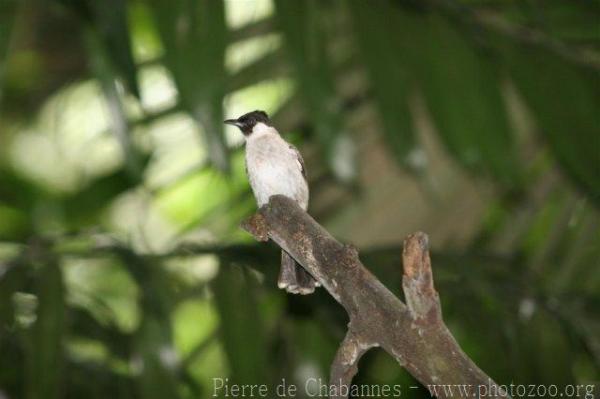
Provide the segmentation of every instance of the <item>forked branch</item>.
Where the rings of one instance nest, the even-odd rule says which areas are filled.
[[[349,316],[348,332],[337,353],[331,368],[330,385],[346,389],[333,390],[339,394],[331,397],[338,399],[346,398],[360,358],[371,347],[381,347],[398,361],[408,372],[440,398],[509,397],[506,393],[481,370],[470,359],[461,349],[443,322],[438,294],[434,287],[428,248],[428,239],[424,233],[416,233],[408,237],[404,244],[403,261],[404,267],[403,288],[406,299],[406,304],[396,297],[372,274],[362,264],[354,247],[341,244],[293,201],[283,196],[273,196],[268,204],[260,208],[258,212],[241,226],[262,241],[269,237],[291,255],[320,282],[325,289],[344,307]],[[470,387],[469,391],[455,392],[451,395],[443,389],[435,389],[443,385],[463,386]]]

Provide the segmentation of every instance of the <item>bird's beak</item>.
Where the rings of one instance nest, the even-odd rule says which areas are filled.
[[[226,124],[235,126],[240,127],[240,125],[237,119],[228,119],[223,122]]]

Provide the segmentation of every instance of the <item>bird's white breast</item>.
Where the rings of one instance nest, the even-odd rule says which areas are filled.
[[[252,133],[246,140],[246,165],[250,183],[259,206],[266,204],[272,195],[280,194],[296,200],[303,209],[307,209],[308,203],[308,188],[295,152],[283,138],[271,127]]]

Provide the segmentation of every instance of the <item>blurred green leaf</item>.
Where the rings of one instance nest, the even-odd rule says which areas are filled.
[[[569,366],[571,363],[569,345],[567,338],[562,330],[559,322],[542,309],[536,309],[531,319],[522,321],[518,326],[518,344],[524,361],[516,364],[517,368],[514,373],[516,383],[528,383],[528,381],[537,381],[541,384],[554,384],[561,387],[571,383],[574,379],[572,374],[572,370]],[[545,334],[540,334],[535,330],[543,330]]]
[[[424,40],[422,52],[424,56],[416,70],[429,109],[442,139],[449,151],[465,166],[474,171],[485,170],[490,172],[501,182],[508,185],[514,184],[518,174],[518,167],[513,140],[508,123],[506,111],[500,89],[500,76],[488,54],[483,53],[482,49],[474,49],[474,44],[446,20],[440,17],[432,16],[423,20],[425,28],[422,33]]]
[[[142,398],[138,393],[136,395],[134,382],[132,376],[117,371],[108,367],[104,367],[93,363],[72,361],[68,363],[66,373],[69,377],[69,397],[77,398],[96,399],[135,399]],[[93,380],[93,384],[89,383]]]
[[[18,2],[15,0],[4,0],[0,5],[0,55],[3,61],[2,63],[3,65],[6,59],[5,56],[6,55],[11,37],[11,33],[16,14]]]
[[[0,239],[6,239],[11,240],[28,237],[32,233],[33,225],[32,210],[35,202],[44,197],[31,182],[24,179],[13,171],[8,165],[3,165],[0,160],[0,220],[4,221],[0,227]]]
[[[328,18],[333,18],[335,13],[323,4],[315,1],[296,1],[276,0],[276,23],[285,36],[287,55],[293,67],[299,88],[299,94],[304,102],[310,124],[315,127],[316,138],[320,143],[330,167],[336,176],[343,180],[350,180],[354,177],[352,171],[346,171],[336,162],[336,158],[345,156],[340,145],[343,141],[343,127],[341,117],[341,104],[335,91],[334,76],[329,55],[325,45],[332,33],[327,32]]]
[[[223,132],[223,107],[222,103],[225,91],[226,70],[224,65],[225,49],[228,42],[228,34],[225,23],[224,3],[220,0],[200,0],[196,1],[184,0],[148,0],[164,47],[164,61],[174,80],[185,108],[201,126],[207,143],[207,152],[212,164],[222,170],[229,170],[228,159]]]
[[[233,229],[239,232],[238,223],[250,210],[255,209],[255,201],[251,198],[245,170],[245,163],[243,153],[236,153],[231,158],[231,173],[226,177],[212,169],[204,167],[186,177],[180,179],[172,186],[162,190],[157,197],[157,203],[160,209],[175,223],[180,225],[179,233],[182,234],[201,225],[205,227],[210,226],[215,235],[224,232],[229,235]]]
[[[6,61],[8,57],[9,44],[11,39],[11,31],[12,31],[17,9],[18,2],[15,0],[3,0],[0,4],[0,106],[2,103],[2,96],[4,83],[3,79]]]
[[[139,85],[137,79],[137,71],[132,52],[131,41],[128,24],[127,7],[127,2],[122,0],[107,0],[103,1],[87,0],[94,15],[94,20],[93,24],[96,32],[100,40],[104,45],[107,53],[114,66],[114,68],[123,79],[128,89],[138,98],[140,97]]]
[[[600,120],[599,116],[600,104],[600,73],[571,64],[558,56],[540,48],[511,44],[506,45],[506,56],[512,76],[521,94],[532,111],[539,125],[541,132],[547,141],[553,153],[567,174],[592,200],[596,205],[600,205]]]
[[[300,353],[304,354],[304,360],[313,362],[317,365],[321,375],[328,375],[331,362],[334,357],[338,347],[339,343],[330,336],[331,332],[323,329],[323,323],[315,323],[312,318],[295,320],[290,328],[293,332],[295,349]]]
[[[13,262],[15,263],[0,264],[0,329],[11,329],[15,321],[15,315],[13,299],[13,294],[18,291],[24,286],[26,279],[26,269],[20,262]]]
[[[96,38],[101,48],[92,50],[105,53],[117,75],[121,77],[129,91],[139,99],[140,94],[137,76],[137,70],[133,56],[130,32],[128,25],[127,2],[120,0],[109,0],[100,2],[93,0],[55,0],[61,3],[88,23],[92,33]]]
[[[41,265],[35,280],[33,291],[37,298],[36,302],[35,321],[32,327],[26,333],[27,345],[27,368],[26,398],[31,399],[49,399],[61,397],[61,391],[63,380],[63,343],[65,327],[65,293],[61,269],[57,263],[50,260]]]
[[[600,19],[600,4],[596,1],[581,1],[567,2],[560,0],[530,0],[525,3],[519,2],[514,2],[515,7],[518,7],[520,11],[518,22],[525,26],[533,26],[559,39],[564,40],[572,41],[577,44],[582,43],[593,43],[600,39],[600,30],[597,23]]]
[[[600,215],[594,212],[594,208],[590,205],[579,214],[571,217],[571,221],[575,218],[580,218],[581,222],[573,225],[568,231],[569,237],[560,241],[569,243],[564,248],[560,248],[564,255],[564,261],[556,264],[551,273],[547,273],[551,287],[548,291],[561,293],[571,289],[576,289],[578,293],[593,295],[600,292],[600,275],[595,268],[588,265],[600,263]]]
[[[236,384],[248,384],[265,383],[267,379],[267,350],[263,323],[258,310],[256,294],[257,285],[254,279],[246,269],[226,263],[221,268],[213,286],[215,293],[215,300],[220,318],[220,325],[219,329],[227,355],[233,379]]]
[[[36,191],[36,187],[32,185],[31,181],[25,179],[8,165],[3,165],[0,160],[0,200],[12,206],[22,209],[29,209],[33,204],[39,195]]]
[[[134,367],[138,367],[140,371],[139,377],[136,381],[141,397],[151,399],[178,398],[177,375],[180,360],[174,346],[170,318],[170,313],[173,307],[174,297],[170,280],[161,264],[141,257],[124,247],[119,249],[117,253],[123,264],[142,291],[139,299],[142,318],[139,328],[134,334],[133,343],[133,355]]]
[[[400,163],[406,165],[407,157],[416,145],[408,102],[411,89],[411,78],[407,70],[407,63],[408,59],[401,43],[403,35],[408,41],[413,39],[412,25],[402,23],[399,8],[393,6],[387,1],[378,2],[376,7],[367,2],[359,0],[349,0],[349,5],[354,24],[356,38],[362,53],[362,60],[366,66],[376,103],[383,125],[383,132],[393,154]],[[398,26],[403,30],[398,32]]]
[[[109,351],[112,356],[122,359],[126,361],[131,357],[132,337],[128,334],[123,333],[112,323],[101,323],[86,310],[75,308],[71,308],[69,312],[70,326],[70,330],[73,335],[92,340],[96,340],[103,343]]]
[[[101,211],[107,207],[115,197],[122,193],[131,187],[132,183],[132,179],[126,171],[121,169],[110,174],[99,178],[91,182],[81,190],[61,200],[63,204],[68,225],[75,228],[98,223],[99,219],[102,215]]]
[[[281,50],[277,50],[267,54],[254,62],[250,63],[242,68],[234,74],[230,76],[227,82],[227,91],[232,92],[237,91],[249,86],[274,79],[280,76],[285,69],[281,60],[283,58]]]
[[[119,92],[117,80],[117,74],[110,61],[111,55],[107,54],[104,48],[101,36],[91,32],[86,37],[86,41],[91,61],[91,66],[100,84],[110,116],[111,129],[122,150],[125,159],[126,167],[128,173],[132,179],[140,179],[142,171],[141,155],[134,145],[130,135],[128,117],[123,105],[123,101]]]
[[[142,368],[142,372],[138,382],[138,387],[142,398],[151,399],[178,398],[177,381],[175,372],[177,364],[177,354],[172,344],[172,339],[168,319],[154,315],[146,308],[145,317],[138,333],[135,339],[135,346],[137,353],[137,360]]]

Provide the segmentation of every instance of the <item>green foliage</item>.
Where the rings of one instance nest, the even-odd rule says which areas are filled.
[[[237,226],[255,207],[245,174],[238,131],[224,131],[223,119],[257,108],[265,108],[283,134],[292,133],[307,160],[314,217],[340,237],[367,237],[371,247],[361,248],[361,258],[393,292],[401,296],[401,239],[391,246],[387,233],[373,228],[391,223],[404,234],[405,225],[432,229],[434,276],[449,327],[465,351],[499,383],[587,384],[599,375],[600,299],[600,163],[598,3],[590,1],[368,1],[348,0],[320,1],[114,0],[57,0],[40,5],[30,2],[0,1],[0,288],[0,398],[201,398],[213,396],[213,378],[229,378],[232,383],[297,383],[302,388],[307,377],[326,379],[329,364],[346,329],[346,313],[321,289],[309,298],[286,295],[276,288],[279,248],[254,243]],[[372,351],[360,363],[359,383],[418,385],[383,351]],[[432,188],[436,195],[410,196],[415,187]],[[406,197],[433,204],[428,208],[404,202]],[[398,164],[386,163],[379,150],[386,151]],[[69,20],[68,35],[56,27]],[[429,397],[425,390],[414,390],[414,397]],[[349,192],[348,182],[367,192]],[[357,223],[356,214],[371,212]]]
[[[301,93],[306,107],[307,113],[314,121],[316,138],[326,157],[331,162],[330,166],[339,179],[347,178],[342,171],[336,169],[334,159],[340,156],[338,147],[343,131],[340,115],[341,107],[340,100],[336,94],[332,68],[326,45],[331,34],[327,21],[335,17],[335,10],[320,7],[316,1],[293,2],[282,0],[275,1],[277,25],[285,37],[287,53],[293,67],[298,85],[302,88]]]
[[[380,7],[372,7],[366,2],[352,0],[349,4],[355,26],[357,39],[360,46],[362,58],[368,71],[375,98],[381,117],[386,140],[395,156],[401,164],[406,164],[406,159],[415,146],[415,141],[409,105],[409,96],[411,92],[412,81],[408,69],[406,52],[403,46],[403,36],[396,35],[395,30],[397,26],[405,21],[392,4],[383,1]],[[412,25],[406,25],[410,29]]]
[[[572,179],[589,195],[590,199],[598,204],[600,200],[600,181],[598,177],[600,172],[600,135],[598,119],[598,111],[600,107],[600,94],[598,82],[598,72],[571,65],[547,51],[520,46],[512,49],[509,54],[511,73],[521,93],[536,116],[540,128],[557,159]],[[528,61],[518,62],[524,58]]]
[[[93,28],[100,42],[104,44],[108,59],[114,64],[114,68],[123,79],[129,89],[136,97],[140,98],[139,85],[137,79],[137,73],[131,48],[131,43],[129,31],[127,24],[127,4],[119,0],[113,0],[101,3],[94,1],[88,2],[93,14]]]
[[[240,384],[258,384],[266,382],[268,368],[267,355],[268,351],[265,338],[264,323],[258,311],[257,291],[256,282],[246,270],[230,265],[223,270],[214,281],[214,290],[216,297],[216,304],[221,316],[220,325],[220,332],[222,336],[224,348],[228,356],[231,372],[232,380]],[[252,345],[248,341],[248,337],[252,337]]]
[[[163,45],[165,64],[169,69],[175,82],[184,106],[200,125],[203,131],[210,159],[216,167],[226,171],[229,167],[223,135],[223,110],[222,103],[226,81],[226,72],[224,68],[225,47],[228,42],[223,2],[206,0],[198,1],[179,0],[174,2],[167,0],[151,0],[149,4]]]
[[[11,31],[13,27],[17,5],[17,0],[10,0],[8,1],[3,1],[0,5],[0,57],[3,61],[0,62],[0,83],[3,82],[3,76],[5,72],[6,64],[5,60],[10,44]],[[0,106],[2,103],[2,99],[3,85],[0,84]]]
[[[423,59],[418,65],[421,83],[427,104],[437,128],[449,151],[465,166],[477,171],[489,171],[501,182],[507,185],[514,184],[519,170],[515,152],[514,141],[510,131],[505,108],[500,90],[501,75],[490,54],[486,54],[483,49],[477,49],[473,41],[458,31],[459,27],[451,26],[444,18],[433,17],[428,21],[422,20],[420,36],[425,38],[422,49]]]
[[[26,364],[26,393],[25,397],[34,399],[43,397],[50,398],[59,398],[63,375],[63,360],[62,347],[64,338],[65,322],[65,302],[64,288],[61,271],[57,263],[52,260],[46,264],[36,265],[41,268],[33,283],[34,287],[32,291],[36,299],[35,319],[30,329],[24,332],[26,336],[25,354]]]

